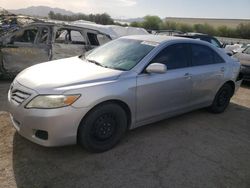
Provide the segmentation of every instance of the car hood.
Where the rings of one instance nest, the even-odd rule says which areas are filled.
[[[58,60],[52,61],[35,65],[28,68],[23,71],[17,76],[15,80],[22,85],[31,89],[35,90],[40,93],[50,90],[55,90],[58,88],[65,87],[63,88],[70,87],[97,82],[101,82],[114,80],[118,78],[122,71],[105,68],[81,59],[78,57],[69,58]]]

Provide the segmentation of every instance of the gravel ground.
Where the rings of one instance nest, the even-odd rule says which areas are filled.
[[[16,133],[11,124],[8,113],[4,112],[6,109],[5,97],[10,83],[4,82],[0,84],[0,116],[0,187],[36,187],[41,188],[60,187],[127,187],[131,188],[148,187],[194,187],[229,188],[239,187],[246,188],[250,187],[250,84],[241,87],[226,112],[218,115],[211,114],[204,110],[199,110],[133,130],[129,132],[119,145],[112,150],[101,154],[92,154],[87,152],[79,146],[71,146],[56,148],[45,148],[32,143],[23,138]]]
[[[7,102],[6,104],[7,98],[7,94],[10,84],[10,82],[4,82],[0,81],[0,111],[6,111],[7,107]]]

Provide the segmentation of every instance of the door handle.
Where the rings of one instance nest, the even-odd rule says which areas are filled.
[[[185,73],[184,77],[187,79],[191,79],[192,75],[193,74],[187,73]]]
[[[221,67],[220,71],[223,72],[225,72],[225,67]]]

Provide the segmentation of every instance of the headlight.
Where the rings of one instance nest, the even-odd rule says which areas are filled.
[[[33,108],[46,109],[50,109],[63,107],[71,105],[81,96],[79,95],[39,95],[31,100],[26,106],[26,108]]]

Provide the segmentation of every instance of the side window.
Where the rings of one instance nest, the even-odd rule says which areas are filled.
[[[49,29],[45,27],[43,28],[42,29],[41,27],[40,32],[38,40],[38,43],[42,44],[46,44],[49,36]]]
[[[14,42],[32,43],[36,42],[35,41],[36,35],[37,37],[38,29],[36,28],[29,28],[31,29],[27,29],[17,33],[14,38]]]
[[[88,31],[87,35],[90,43],[90,45],[97,46],[101,45],[100,44],[97,37],[97,34],[93,33],[89,33]]]
[[[68,29],[61,29],[56,32],[56,37],[55,41],[56,43],[69,44],[80,44],[85,45],[86,43],[86,41],[84,37],[81,33],[80,31]]]
[[[213,39],[211,39],[211,43],[215,46],[219,48],[221,48],[221,46],[218,41],[217,41]]]
[[[55,43],[67,43],[68,39],[69,41],[68,37],[69,39],[69,34],[68,30],[64,29],[61,29],[56,32],[56,36]]]
[[[188,53],[188,45],[184,44],[176,44],[165,48],[150,62],[153,63],[159,63],[166,64],[168,70],[181,68],[188,67],[188,58],[189,60]]]
[[[243,53],[248,54],[250,54],[250,47],[247,47],[243,52]]]
[[[213,53],[214,53],[209,47],[201,45],[195,44],[193,44],[191,45],[192,49],[192,65],[195,66],[206,65],[213,64]]]

